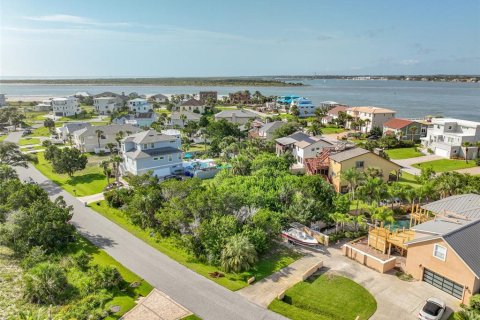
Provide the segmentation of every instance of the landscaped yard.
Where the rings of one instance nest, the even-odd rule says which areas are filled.
[[[208,144],[206,149],[205,146],[203,143],[199,143],[197,144],[192,144],[188,150],[185,152],[190,152],[203,151],[208,150]]]
[[[48,161],[45,160],[43,151],[37,154],[38,159],[38,163],[34,164],[37,169],[48,178],[74,196],[83,196],[90,195],[102,192],[107,184],[106,178],[102,170],[99,165],[101,158],[97,156],[89,156],[89,161],[86,168],[84,170],[76,172],[72,178],[65,174],[58,174],[53,172],[51,165]]]
[[[37,128],[33,130],[31,135],[30,136],[36,137],[43,136],[47,137],[51,135],[51,131],[50,133],[49,128],[43,126],[38,128]]]
[[[18,144],[21,146],[36,144],[40,144],[41,143],[40,139],[36,138],[32,138],[26,137],[27,138],[22,138],[20,139]]]
[[[467,168],[471,168],[476,166],[475,160],[470,160],[467,162],[464,160],[442,159],[437,160],[426,162],[415,164],[412,166],[420,169],[425,168],[431,167],[435,172],[443,172],[461,169]]]
[[[217,267],[205,264],[197,260],[181,247],[175,239],[169,238],[152,237],[149,230],[143,230],[139,227],[132,224],[122,211],[114,208],[109,207],[105,201],[99,201],[101,202],[89,204],[91,208],[117,224],[137,237],[166,255],[192,270],[231,290],[238,290],[247,285],[246,280],[254,275],[257,281],[285,267],[300,258],[300,254],[283,247],[279,246],[273,249],[271,254],[261,257],[254,270],[237,274],[233,273],[225,273],[225,277],[219,278],[213,278],[208,274],[217,271],[221,271]]]
[[[46,319],[48,307],[26,302],[22,296],[22,270],[20,266],[20,261],[16,258],[11,250],[5,247],[0,246],[0,280],[0,316],[12,317],[12,319],[17,319],[20,311],[26,312],[30,311],[43,313]],[[117,319],[135,305],[135,301],[139,295],[145,296],[153,289],[151,285],[144,281],[138,276],[120,264],[105,252],[99,249],[83,238],[80,237],[76,243],[70,246],[67,255],[71,259],[78,251],[83,250],[89,254],[92,259],[90,265],[112,266],[116,267],[124,279],[127,283],[140,282],[140,286],[123,291],[116,291],[112,292],[114,296],[106,305],[106,309],[114,305],[120,306],[120,311],[106,318],[107,319]],[[67,277],[73,291],[80,289],[81,283],[85,276],[79,269],[72,268]],[[66,305],[58,307],[54,307],[51,309],[53,317],[61,309],[69,306],[73,306],[79,303],[76,299],[67,300]],[[38,319],[43,318],[39,316]]]
[[[341,133],[347,131],[343,128],[334,126],[326,126],[321,128],[323,134],[336,134]]]
[[[407,184],[412,186],[413,187],[419,187],[422,185],[418,183],[415,176],[404,171],[402,171],[401,174],[399,181],[401,183]]]
[[[328,320],[332,319],[345,320],[353,320],[358,316],[360,320],[369,318],[376,310],[377,306],[376,301],[372,295],[364,288],[355,282],[347,278],[329,273],[325,273],[319,276],[311,278],[306,281],[299,283],[287,290],[283,301],[275,299],[269,306],[270,309],[287,317],[294,320]]]
[[[385,150],[385,151],[391,159],[405,159],[423,156],[424,155],[413,147],[409,148],[401,148],[391,149]]]
[[[0,135],[0,141],[6,140],[5,139],[9,136],[7,135]]]

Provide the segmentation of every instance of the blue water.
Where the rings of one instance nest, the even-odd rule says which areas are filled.
[[[240,90],[260,91],[265,95],[284,95],[293,94],[309,98],[316,104],[322,101],[330,100],[349,105],[366,105],[381,106],[397,110],[397,117],[422,117],[426,115],[439,115],[471,120],[480,121],[480,84],[470,83],[402,81],[383,81],[365,80],[361,81],[345,80],[312,80],[304,82],[307,86],[299,87],[205,87],[183,86],[103,86],[81,85],[34,85],[0,84],[0,92],[12,96],[60,96],[69,95],[79,91],[86,91],[95,94],[106,91],[146,94],[167,93],[195,93],[202,90],[215,90],[221,95]]]
[[[391,224],[385,224],[385,228],[388,228],[390,225],[390,230],[394,231],[398,229],[403,229],[401,228],[409,229],[410,224],[410,220],[397,220]]]

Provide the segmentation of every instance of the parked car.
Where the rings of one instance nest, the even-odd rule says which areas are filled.
[[[446,309],[446,304],[442,301],[438,299],[434,298],[431,298],[427,299],[425,304],[420,312],[418,316],[418,319],[423,320],[440,320],[443,316]]]

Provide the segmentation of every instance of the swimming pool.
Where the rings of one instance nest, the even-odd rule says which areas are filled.
[[[395,230],[405,228],[405,229],[409,229],[410,225],[410,220],[408,219],[404,220],[397,220],[394,222],[390,224],[390,223],[385,224],[385,228],[388,228],[390,225],[390,230],[394,231]]]

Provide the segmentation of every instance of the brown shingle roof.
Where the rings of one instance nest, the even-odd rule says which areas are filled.
[[[393,118],[384,123],[384,127],[394,129],[401,129],[413,123],[413,121],[405,119],[397,118]]]
[[[337,106],[328,111],[327,115],[332,115],[337,116],[339,112],[346,112],[347,108],[346,106]]]
[[[182,103],[181,102],[181,106],[202,106],[204,105],[201,101],[191,98],[193,99],[190,99]]]

